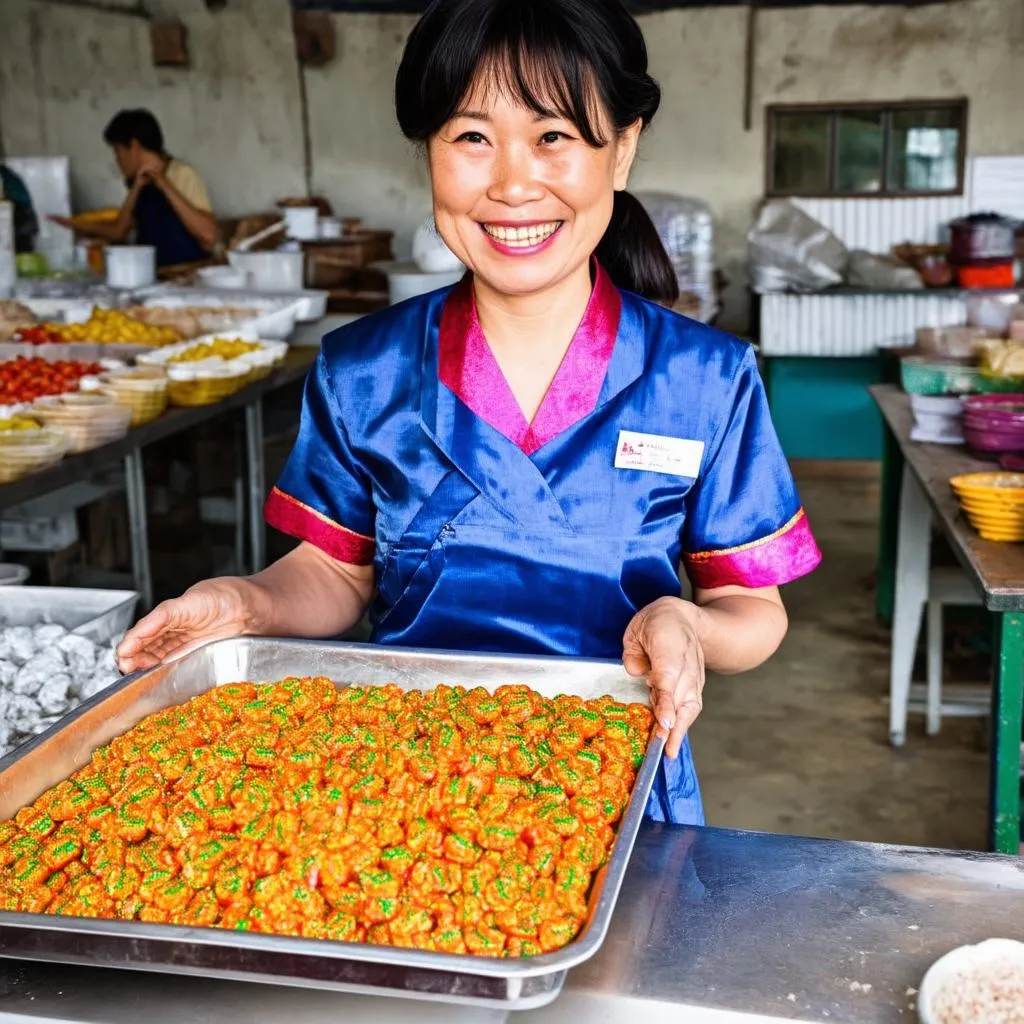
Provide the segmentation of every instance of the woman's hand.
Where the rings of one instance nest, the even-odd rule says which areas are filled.
[[[623,662],[629,675],[644,676],[651,691],[651,701],[659,732],[667,738],[666,753],[671,759],[677,757],[685,734],[702,711],[702,695],[705,679],[705,658],[696,623],[702,609],[679,598],[667,597],[653,602],[635,615],[625,632]]]
[[[247,580],[239,578],[222,578],[200,582],[176,599],[163,602],[136,624],[126,635],[117,652],[119,667],[124,674],[153,667],[164,661],[180,655],[202,643],[258,632],[257,616],[258,589]]]

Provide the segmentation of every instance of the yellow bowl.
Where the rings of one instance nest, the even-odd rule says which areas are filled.
[[[990,499],[1001,497],[1013,500],[1024,500],[1024,474],[1008,472],[993,472],[968,474],[952,477],[949,482],[954,492],[960,497],[967,496]]]
[[[1024,518],[1024,505],[999,505],[993,502],[980,502],[967,498],[961,502],[961,508],[970,515],[976,512],[980,515],[988,515],[1007,516],[1012,519]]]
[[[973,528],[981,532],[1005,534],[1011,534],[1015,536],[1019,536],[1024,540],[1024,524],[1017,524],[985,520],[979,520],[971,519],[970,522]]]
[[[995,531],[986,528],[977,530],[980,537],[985,540],[993,542],[1008,543],[1024,543],[1024,531],[1017,533],[1006,533],[999,531]]]
[[[954,493],[959,500],[967,500],[989,504],[1003,504],[1024,507],[1024,492],[1018,492],[1008,489],[997,489],[977,490],[972,489],[964,490],[954,489]]]
[[[1002,515],[1013,517],[1024,516],[1024,503],[1013,504],[1009,503],[987,502],[971,498],[960,499],[959,505],[967,512],[978,512],[984,514]]]

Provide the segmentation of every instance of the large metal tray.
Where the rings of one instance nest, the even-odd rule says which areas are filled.
[[[34,626],[44,623],[57,623],[69,631],[86,637],[97,644],[108,642],[132,625],[139,596],[135,591],[63,587],[23,587],[16,588],[0,588],[0,628],[11,626]]]
[[[225,978],[517,1009],[545,1006],[559,995],[567,970],[592,956],[604,940],[665,742],[652,738],[607,864],[597,875],[590,895],[588,920],[577,939],[559,951],[525,959],[492,959],[397,948],[124,921],[0,913],[0,956]],[[181,703],[218,685],[241,680],[269,681],[295,675],[324,675],[340,684],[381,685],[392,682],[405,689],[427,689],[443,683],[496,688],[505,683],[523,682],[547,697],[566,693],[588,698],[609,694],[623,700],[646,700],[646,688],[614,662],[484,655],[345,644],[245,638],[208,644],[176,662],[127,678],[89,701],[47,732],[0,760],[0,820],[6,819],[87,762],[92,752],[155,711]]]

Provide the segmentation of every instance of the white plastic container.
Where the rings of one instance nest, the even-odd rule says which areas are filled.
[[[129,289],[143,287],[153,284],[156,278],[156,250],[154,246],[119,246],[107,246],[104,251],[107,279],[107,285],[112,288]]]
[[[228,255],[229,263],[247,274],[249,287],[257,290],[279,292],[301,291],[303,287],[304,267],[304,254],[300,252],[262,252],[241,253],[229,251]]]
[[[197,279],[202,286],[207,287],[229,289],[243,289],[247,287],[248,281],[248,274],[240,268],[231,266],[212,266],[200,268],[196,273]]]
[[[341,238],[343,233],[342,223],[340,219],[333,217],[324,217],[319,220],[319,237],[322,239],[334,239]]]
[[[315,206],[284,206],[281,211],[286,224],[287,235],[291,238],[303,241],[308,240],[315,240],[318,236],[319,209]]]
[[[460,263],[459,269],[436,273],[426,273],[421,271],[414,262],[390,262],[375,265],[386,272],[388,279],[389,303],[394,305],[412,297],[452,285],[458,282],[465,272]]]

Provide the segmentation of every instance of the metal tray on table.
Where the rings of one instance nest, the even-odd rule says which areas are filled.
[[[589,901],[587,920],[577,939],[560,950],[525,959],[493,959],[376,945],[348,943],[139,922],[0,913],[0,956],[55,962],[134,969],[518,1009],[544,1006],[559,995],[567,970],[594,955],[605,937],[664,744],[660,738],[651,739],[607,864],[596,876]],[[618,663],[571,659],[484,655],[333,643],[244,638],[211,643],[171,664],[128,677],[85,704],[47,732],[0,760],[0,821],[8,818],[87,762],[92,752],[155,711],[181,703],[218,685],[239,681],[274,681],[290,676],[328,676],[340,686],[396,684],[404,689],[428,689],[442,683],[495,689],[505,683],[525,683],[543,695],[575,694],[587,699],[607,694],[626,701],[646,700],[646,686],[627,676]]]

